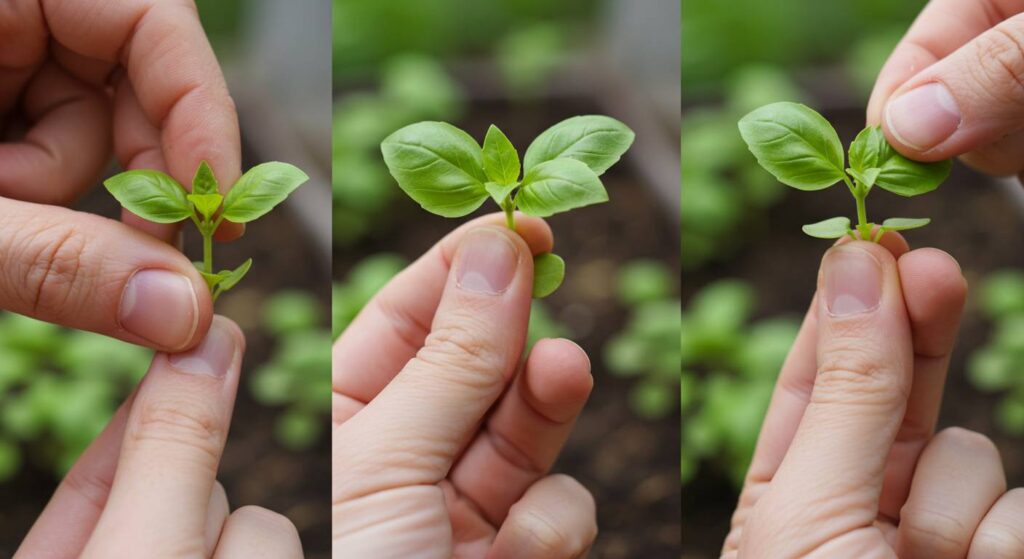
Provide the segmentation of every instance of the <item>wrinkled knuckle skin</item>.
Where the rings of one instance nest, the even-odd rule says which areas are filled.
[[[1002,523],[986,522],[975,535],[970,548],[972,557],[981,557],[987,559],[1019,559],[1024,556],[1024,531],[1021,527]]]
[[[186,455],[198,454],[209,459],[209,466],[215,471],[220,454],[220,449],[225,433],[219,418],[213,410],[196,405],[174,400],[162,400],[138,401],[134,405],[140,407],[136,424],[129,430],[127,442],[134,447],[158,446],[182,449]]]
[[[955,517],[940,511],[918,508],[910,504],[901,513],[901,518],[907,518],[905,525],[901,522],[901,529],[905,529],[913,541],[928,542],[929,549],[938,557],[962,557],[967,551],[966,545],[970,538],[971,531],[965,524]]]
[[[22,287],[19,291],[26,305],[35,314],[50,317],[60,317],[74,307],[73,303],[86,287],[82,271],[82,256],[86,249],[85,239],[74,226],[63,224],[49,224],[39,226],[33,231],[27,233],[28,237],[14,240],[20,247],[9,263],[21,269],[20,280]]]
[[[102,511],[106,505],[107,498],[112,488],[112,480],[103,476],[90,473],[85,473],[74,467],[68,474],[63,481],[64,485],[83,499],[97,511]]]
[[[1016,107],[1024,107],[1024,20],[1017,18],[999,24],[981,38],[976,49],[975,82],[983,86],[983,90],[995,95],[997,101]]]
[[[819,403],[831,401],[874,403],[887,403],[906,398],[907,387],[898,374],[892,370],[892,363],[883,363],[871,351],[853,347],[845,349],[831,350],[819,358],[817,377],[812,395],[813,400]]]
[[[490,347],[487,339],[480,335],[481,329],[471,321],[460,321],[455,325],[436,328],[427,336],[423,349],[416,355],[419,360],[429,365],[465,374],[465,381],[475,384],[483,382],[489,384],[503,380],[506,366],[504,358],[494,348]]]
[[[535,556],[544,557],[558,557],[569,556],[573,553],[579,551],[572,538],[542,515],[532,511],[525,511],[513,517],[514,529],[522,535],[524,540],[532,542],[531,549]]]

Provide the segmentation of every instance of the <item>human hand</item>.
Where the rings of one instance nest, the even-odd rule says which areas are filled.
[[[490,215],[458,228],[386,286],[340,337],[334,349],[333,522],[334,557],[509,558],[557,559],[583,556],[596,536],[595,505],[585,487],[567,476],[547,475],[593,387],[588,357],[578,346],[564,339],[538,342],[520,369],[531,301],[532,255],[552,250],[552,232],[542,220],[517,215],[517,235],[505,228],[503,215]]]
[[[167,352],[190,348],[203,338],[212,316],[208,290],[189,260],[172,248],[134,230],[139,229],[167,242],[175,238],[175,227],[150,223],[125,212],[122,219],[129,226],[55,206],[70,203],[94,183],[110,158],[111,144],[124,168],[150,168],[167,171],[187,185],[200,160],[208,160],[224,185],[231,185],[240,174],[240,144],[237,117],[223,77],[191,1],[129,0],[14,0],[0,9],[0,158],[0,268],[0,308],[74,328],[91,330]],[[221,229],[221,239],[237,237],[241,228]]]
[[[172,355],[157,353],[144,380],[113,417],[110,423],[73,466],[16,553],[15,558],[63,558],[210,557],[219,559],[259,557],[302,558],[302,550],[295,527],[284,517],[258,507],[243,507],[230,514],[225,491],[215,479],[230,422],[244,348],[244,337],[236,325],[223,317],[216,318],[203,342],[190,352]]]
[[[934,0],[929,2],[892,54],[879,75],[868,108],[868,124],[881,124],[891,144],[905,156],[915,160],[934,161],[961,156],[965,163],[991,175],[1019,175],[1024,168],[1020,155],[1024,148],[1024,40],[1024,0]]]
[[[887,233],[881,245],[858,241],[839,244],[824,256],[816,297],[779,377],[722,557],[829,557],[969,558],[1014,557],[1024,556],[1024,490],[1008,491],[998,451],[985,436],[953,427],[933,436],[949,361],[966,295],[966,284],[954,259],[935,248],[910,251],[900,236]]]

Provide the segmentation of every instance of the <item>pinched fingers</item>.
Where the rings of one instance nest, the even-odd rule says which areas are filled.
[[[542,479],[531,486],[522,498],[511,508],[494,541],[487,559],[573,559],[585,557],[598,533],[594,499],[586,489],[574,479],[563,475],[553,475]]]

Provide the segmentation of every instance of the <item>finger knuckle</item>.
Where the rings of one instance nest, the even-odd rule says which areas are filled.
[[[885,363],[870,350],[851,345],[846,348],[831,350],[819,358],[817,377],[812,395],[813,401],[817,403],[827,403],[837,401],[848,403],[885,404],[906,399],[908,391],[905,379],[893,367],[892,363]]]
[[[138,418],[134,428],[129,431],[128,441],[135,446],[183,447],[189,455],[196,454],[211,459],[209,463],[214,470],[219,459],[219,451],[225,432],[217,413],[211,409],[179,399],[170,400],[162,398],[148,401],[139,401],[134,405],[139,406]]]
[[[496,382],[503,382],[506,365],[503,357],[482,333],[486,331],[484,326],[469,318],[463,320],[455,320],[449,325],[436,328],[428,335],[423,347],[416,357],[420,360],[431,365],[449,370],[456,374],[461,373],[460,380],[474,384],[483,384],[488,386]]]
[[[107,499],[112,487],[112,480],[102,475],[95,475],[95,473],[77,468],[72,468],[64,479],[63,484],[97,511],[102,511],[106,505]]]
[[[86,249],[86,242],[75,226],[67,224],[43,224],[33,229],[27,234],[32,237],[20,243],[21,253],[16,260],[23,263],[21,283],[24,302],[33,312],[48,315],[59,315],[69,308],[69,304],[82,289],[82,256]]]
[[[982,524],[972,541],[970,548],[971,555],[991,559],[1017,559],[1024,556],[1024,536],[1021,532],[1021,527],[1000,521],[987,521]]]
[[[921,507],[908,503],[901,515],[907,521],[901,522],[900,529],[906,531],[908,537],[911,541],[926,542],[927,547],[935,556],[946,557],[962,557],[966,551],[966,545],[971,535],[970,529],[963,521],[945,512]]]
[[[999,97],[1001,101],[1017,105],[1024,105],[1024,28],[1019,21],[1007,21],[1000,23],[978,41],[976,52],[976,77],[986,90]]]
[[[512,519],[514,529],[524,536],[524,539],[531,542],[532,550],[535,556],[547,557],[551,556],[555,557],[566,556],[576,551],[573,538],[543,515],[535,511],[523,511]]]

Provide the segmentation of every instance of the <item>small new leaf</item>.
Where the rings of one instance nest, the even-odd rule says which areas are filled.
[[[861,171],[852,168],[847,170],[849,174],[855,178],[859,182],[869,189],[874,186],[881,171],[879,168],[872,168],[862,171]]]
[[[230,271],[219,272],[224,275],[218,286],[220,293],[229,290],[239,283],[244,277],[252,266],[252,258],[249,258],[241,265],[235,269]]]
[[[759,163],[782,183],[795,188],[808,191],[825,189],[844,179],[844,156],[841,142],[836,132],[826,119],[817,112],[802,104],[787,102],[768,104],[751,112],[739,121],[739,127],[742,138]]]
[[[562,258],[553,253],[545,253],[534,257],[534,281],[532,294],[534,298],[544,298],[556,291],[563,281],[565,272],[565,264]]]
[[[888,231],[898,231],[909,230],[924,227],[930,223],[930,218],[889,218],[884,221],[881,226],[884,229]]]
[[[482,149],[471,136],[454,126],[441,122],[420,122],[400,129],[386,138],[381,145],[382,154],[391,174],[406,193],[427,211],[445,217],[461,217],[474,211],[487,199],[488,194],[484,186],[487,180],[483,167]]]
[[[223,200],[223,196],[217,193],[207,194],[193,194],[187,195],[188,201],[192,203],[200,214],[207,220],[211,219],[220,207]]]
[[[236,182],[224,199],[224,219],[237,223],[244,223],[255,220],[269,212],[300,186],[310,178],[294,165],[277,162],[270,162],[253,167]]]
[[[531,216],[544,217],[573,209],[607,201],[608,195],[599,177],[586,164],[574,159],[560,158],[540,164],[528,173],[516,197],[517,206],[524,213]]]
[[[498,127],[491,125],[486,135],[483,146],[483,164],[487,177],[492,181],[502,185],[517,184],[521,168],[518,152],[502,131]]]
[[[183,220],[192,215],[191,205],[187,199],[185,189],[171,177],[159,171],[147,170],[134,170],[121,173],[104,181],[104,185],[123,207],[142,218],[158,223],[175,223]]]
[[[804,225],[802,228],[803,232],[812,237],[826,239],[838,239],[848,234],[851,230],[851,220],[846,217],[835,217],[812,224]]]
[[[216,273],[207,273],[201,270],[200,269],[200,274],[203,278],[208,286],[208,288],[212,291],[222,282],[225,276],[224,272]]]
[[[503,204],[508,195],[520,185],[517,183],[508,184],[504,185],[493,182],[489,182],[485,184],[485,189],[494,201],[500,205]]]
[[[618,120],[602,115],[585,115],[570,118],[552,126],[536,138],[527,149],[524,158],[524,170],[526,175],[543,163],[561,158],[571,158],[585,163],[598,177],[618,161],[634,142],[635,135],[630,128]]]
[[[909,160],[901,155],[890,145],[880,127],[869,127],[860,132],[849,148],[850,167],[861,173],[870,168],[879,168],[879,173],[874,183],[883,189],[902,196],[915,196],[935,190],[948,176],[951,168],[951,160],[946,160],[933,163],[925,163]]]
[[[217,194],[219,189],[218,184],[212,170],[206,161],[202,161],[193,179],[192,186],[192,193],[201,195],[208,194]]]

